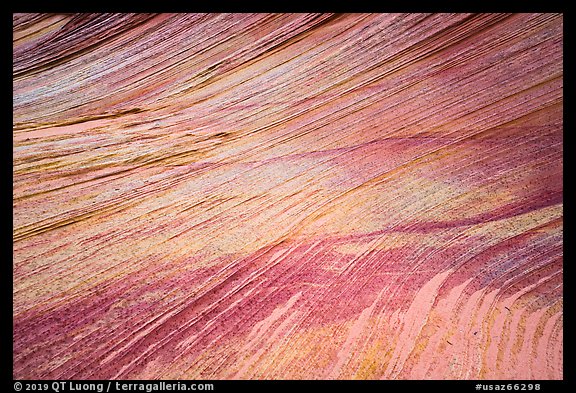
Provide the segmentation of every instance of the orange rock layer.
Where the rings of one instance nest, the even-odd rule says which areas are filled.
[[[87,14],[83,15],[13,14],[13,378],[24,379],[562,379],[563,375],[563,169],[563,16],[549,14],[363,14],[341,15],[275,14]]]

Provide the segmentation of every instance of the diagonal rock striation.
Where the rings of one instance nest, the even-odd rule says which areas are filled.
[[[28,379],[563,379],[563,15],[547,14],[13,14],[13,378]]]

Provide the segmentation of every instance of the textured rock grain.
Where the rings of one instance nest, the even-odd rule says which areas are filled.
[[[14,379],[61,379],[562,379],[563,349],[563,78],[562,15],[374,14],[333,15],[281,14],[150,14],[13,15],[13,351]]]

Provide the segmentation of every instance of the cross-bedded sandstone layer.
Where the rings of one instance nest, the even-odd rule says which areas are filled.
[[[563,227],[562,146],[563,77],[562,14],[495,15],[355,14],[351,15],[259,14],[161,14],[13,15],[13,276],[14,378],[57,379],[202,379],[562,379],[563,326],[562,263]]]

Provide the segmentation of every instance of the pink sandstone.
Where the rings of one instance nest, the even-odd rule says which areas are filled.
[[[13,14],[13,362],[15,379],[563,379],[563,15],[550,14],[121,14]]]

